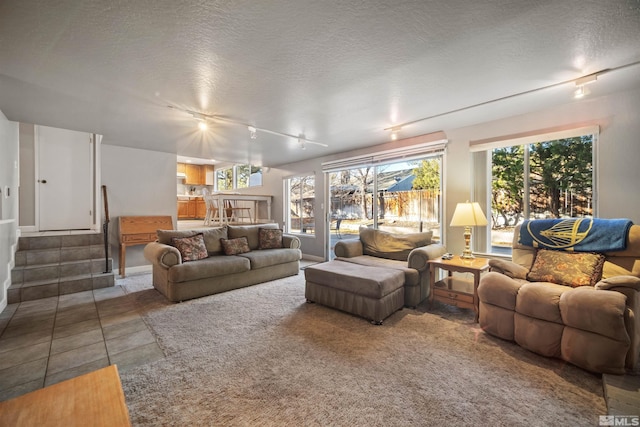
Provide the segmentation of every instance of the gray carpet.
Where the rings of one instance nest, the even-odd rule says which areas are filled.
[[[606,414],[601,378],[558,360],[540,357],[511,344],[484,334],[473,321],[473,313],[442,305],[403,310],[394,314],[381,326],[373,326],[365,320],[318,305],[305,303],[303,272],[297,276],[177,304],[169,304],[154,290],[150,290],[150,275],[141,275],[118,282],[143,302],[144,317],[166,355],[165,359],[131,369],[120,375],[133,425],[193,425],[424,426],[505,426],[598,425],[598,415]]]

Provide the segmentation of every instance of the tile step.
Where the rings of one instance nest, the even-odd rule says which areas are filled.
[[[18,250],[15,255],[15,266],[24,266],[62,262],[77,261],[104,258],[105,251],[104,245],[99,245],[77,246],[72,246],[60,248],[34,249],[28,249]]]
[[[112,271],[113,261],[110,257],[106,266],[104,258],[95,259],[63,262],[44,264],[21,266],[14,267],[11,272],[11,283],[21,285],[25,283],[46,280],[54,280],[64,277],[102,273],[106,271]]]
[[[19,237],[18,250],[41,249],[49,249],[70,247],[79,246],[103,245],[103,233],[89,233],[85,234],[62,235],[54,236],[37,236]]]
[[[9,304],[45,298],[96,289],[111,287],[115,285],[115,275],[112,271],[107,273],[94,273],[71,276],[27,282],[20,284],[12,284],[7,291]]]

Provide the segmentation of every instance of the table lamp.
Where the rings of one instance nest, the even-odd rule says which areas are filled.
[[[478,226],[486,226],[488,223],[486,218],[480,206],[477,202],[471,202],[467,201],[464,203],[458,203],[455,210],[450,226],[461,226],[465,227],[464,233],[465,243],[465,248],[461,256],[462,259],[473,259],[474,257],[471,251],[470,246],[471,234],[472,232],[471,227]]]

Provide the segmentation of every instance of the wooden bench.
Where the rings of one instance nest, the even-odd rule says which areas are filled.
[[[116,365],[112,365],[96,371],[55,384],[0,403],[0,424],[8,426],[85,426],[89,425],[99,427],[131,426],[129,415]]]
[[[130,246],[146,244],[157,240],[157,229],[173,230],[172,216],[121,216],[119,219],[119,242],[120,246],[119,269],[119,273],[121,277],[125,277],[126,253],[126,247]]]

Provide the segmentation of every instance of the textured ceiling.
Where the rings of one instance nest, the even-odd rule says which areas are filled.
[[[11,120],[100,133],[104,143],[176,153],[180,155],[271,166],[389,141],[388,126],[436,116],[402,128],[402,137],[459,127],[574,101],[571,96],[574,85],[561,83],[606,69],[614,69],[590,86],[592,96],[640,87],[640,1],[556,1],[355,1],[324,0],[168,1],[148,0],[122,1],[0,0],[0,110]],[[212,121],[207,132],[198,131],[194,118],[167,105],[220,116],[273,131],[298,135],[327,144],[328,148],[311,145],[301,151],[295,139],[259,132],[257,140],[250,140],[246,127],[223,121]]]

